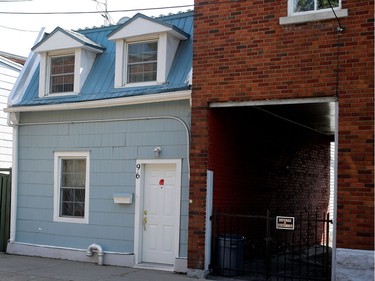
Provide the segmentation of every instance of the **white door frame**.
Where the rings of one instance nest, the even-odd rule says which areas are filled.
[[[181,163],[181,159],[141,159],[136,161],[136,171],[135,175],[136,179],[135,192],[135,213],[134,236],[134,245],[135,265],[142,263],[142,238],[143,222],[142,224],[143,216],[143,204],[144,196],[143,198],[144,182],[144,166],[148,164],[176,164],[176,186],[178,186],[177,196],[176,200],[178,200],[180,206],[181,204]],[[176,233],[174,249],[175,249],[175,257],[179,257],[180,216],[180,208],[177,208],[176,213],[176,219],[175,224],[178,230]]]

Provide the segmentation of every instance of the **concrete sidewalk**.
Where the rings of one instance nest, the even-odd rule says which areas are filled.
[[[79,262],[57,259],[23,256],[0,253],[0,281],[65,281],[116,281],[118,280],[125,281],[129,280],[134,281],[191,281],[198,279],[189,278],[186,274],[178,274],[172,272],[130,268],[114,266],[101,266],[91,263]],[[222,280],[231,280],[229,279],[219,279]]]

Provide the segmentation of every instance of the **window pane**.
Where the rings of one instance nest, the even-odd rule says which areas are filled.
[[[129,65],[128,70],[128,83],[155,81],[156,81],[157,73],[157,63],[145,63],[143,64]]]
[[[73,216],[73,207],[71,203],[63,202],[61,207],[61,211],[60,216]]]
[[[142,55],[141,53],[131,54],[129,52],[129,56],[128,61],[130,63],[134,63],[141,62],[142,60]]]
[[[297,12],[312,11],[314,10],[314,0],[294,0],[294,3],[293,12]]]
[[[64,92],[69,92],[73,91],[74,81],[74,75],[67,75],[65,76],[55,76],[51,77],[51,93]]]
[[[69,92],[73,91],[74,81],[74,55],[70,56],[52,57],[50,66],[51,70],[50,85],[50,93]]]
[[[137,54],[142,52],[142,44],[129,44],[129,54]]]
[[[61,216],[68,217],[84,217],[84,204],[82,203],[62,202]]]
[[[80,217],[84,217],[85,197],[86,173],[86,159],[61,159],[61,169],[60,198],[61,202],[60,207],[60,216]]]
[[[330,8],[329,1],[329,0],[318,0],[318,9],[325,9]],[[333,7],[338,7],[339,5],[339,0],[330,0],[332,6]]]
[[[62,166],[61,187],[84,187],[85,185],[86,164],[86,160],[84,159],[62,159]]]
[[[128,82],[131,83],[143,82],[143,74],[129,74]]]
[[[130,44],[128,48],[128,59],[129,63],[140,62],[149,61],[153,60],[156,61],[157,59],[157,42],[151,42],[149,43]]]
[[[59,74],[63,73],[63,67],[59,65],[52,65],[51,69],[51,73],[54,74]]]
[[[85,196],[85,190],[83,189],[69,189],[65,188],[61,190],[61,206],[60,215],[63,216],[83,217],[84,216]]]
[[[156,80],[156,72],[145,72],[144,75],[144,80],[147,81],[152,81]]]
[[[127,74],[128,72],[127,82],[130,83],[142,82],[155,81],[157,76],[157,42],[142,42],[144,43],[130,44],[128,46],[128,61]]]
[[[139,74],[143,73],[144,69],[144,65],[142,64],[139,64],[135,65],[131,65],[129,66],[129,70],[131,74]]]
[[[155,72],[156,74],[157,68],[157,64],[155,63],[147,63],[149,64],[144,64],[144,67],[143,68],[145,72]]]

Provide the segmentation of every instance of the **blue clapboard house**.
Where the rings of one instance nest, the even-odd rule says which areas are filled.
[[[13,181],[12,200],[11,236],[7,248],[8,253],[68,259],[115,265],[144,267],[186,272],[189,190],[189,142],[193,31],[193,11],[174,15],[153,18],[139,14],[116,25],[75,31],[68,30],[58,27],[49,34],[44,34],[33,47],[22,74],[10,97],[10,103],[6,109],[14,130]]]

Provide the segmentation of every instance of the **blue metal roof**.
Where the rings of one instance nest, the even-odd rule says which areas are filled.
[[[107,36],[118,28],[120,25],[74,31],[72,34],[78,33],[84,36],[79,39],[86,38],[85,41],[94,42],[99,46],[104,47],[104,52],[97,55],[96,59],[90,73],[85,82],[79,94],[66,96],[56,96],[38,97],[39,71],[39,66],[32,75],[32,78],[23,96],[14,106],[26,106],[56,104],[89,101],[118,98],[170,92],[189,89],[190,85],[188,84],[187,79],[192,67],[193,45],[193,11],[184,13],[156,18],[151,20],[161,21],[167,24],[176,27],[191,36],[186,40],[180,41],[175,57],[166,81],[167,82],[161,85],[132,87],[130,88],[114,88],[115,64],[115,43],[108,40]]]

